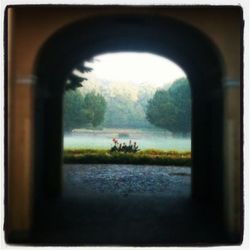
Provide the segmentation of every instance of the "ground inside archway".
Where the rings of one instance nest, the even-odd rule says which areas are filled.
[[[191,199],[191,169],[187,167],[124,165],[101,164],[89,165],[65,164],[63,168],[63,194],[61,199],[48,207],[43,220],[44,227],[39,242],[70,244],[88,244],[92,245],[105,244],[151,245],[166,244],[213,243],[222,241],[221,227],[216,220],[214,215],[206,205],[194,203]]]
[[[191,167],[172,167],[158,166],[136,165],[95,164],[95,165],[73,165],[66,164],[64,167],[64,197],[81,197],[88,194],[93,195],[109,194],[122,196],[124,197],[132,195],[161,195],[187,198],[190,196],[191,188]]]

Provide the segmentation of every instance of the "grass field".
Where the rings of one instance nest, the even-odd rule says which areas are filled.
[[[84,164],[90,163],[97,164],[95,163],[112,164],[130,164],[153,165],[191,166],[191,151],[169,151],[150,149],[140,151],[136,153],[124,153],[122,152],[110,153],[109,150],[101,149],[64,149],[64,162],[67,163]]]

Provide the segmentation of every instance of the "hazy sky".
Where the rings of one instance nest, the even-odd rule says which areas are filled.
[[[139,84],[145,82],[150,84],[151,83],[156,86],[160,86],[166,83],[173,82],[175,79],[186,76],[184,72],[178,65],[167,59],[163,57],[153,54],[147,53],[143,53],[121,52],[119,53],[110,53],[99,55],[95,57],[93,62],[86,62],[85,65],[94,68],[92,72],[97,78],[114,81],[130,81]]]

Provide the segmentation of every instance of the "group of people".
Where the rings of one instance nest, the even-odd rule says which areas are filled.
[[[128,145],[125,143],[119,143],[117,139],[113,138],[115,139],[112,140],[114,144],[115,145],[111,147],[110,151],[113,152],[118,152],[131,153],[135,153],[139,151],[140,150],[136,142],[132,143],[131,139],[129,142],[129,145]]]

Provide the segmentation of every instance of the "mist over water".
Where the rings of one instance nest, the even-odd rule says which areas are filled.
[[[117,138],[119,143],[124,143],[129,144],[129,139],[138,144],[140,149],[149,149],[170,150],[187,151],[191,151],[191,137],[175,137],[170,134],[161,132],[155,132],[133,131],[129,133],[127,138],[119,138],[117,131],[112,131],[106,132],[98,131],[100,132],[84,133],[73,133],[70,135],[64,135],[64,149],[75,149],[79,148],[86,149],[110,149],[113,144],[112,139]]]

